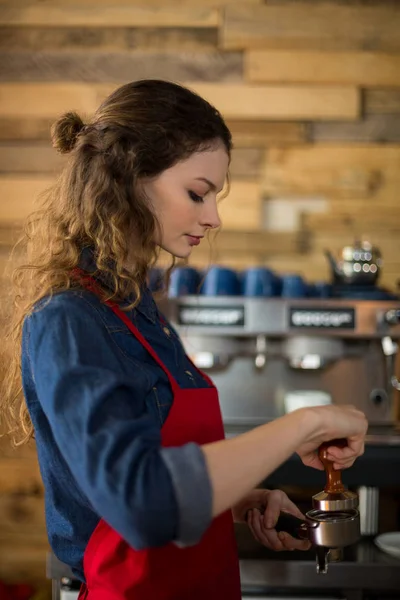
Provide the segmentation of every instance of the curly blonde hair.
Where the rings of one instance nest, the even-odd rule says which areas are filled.
[[[112,285],[105,299],[121,301],[133,298],[130,308],[137,304],[149,270],[157,262],[158,250],[153,241],[159,227],[148,200],[140,191],[139,181],[157,175],[195,152],[207,149],[222,141],[229,156],[232,146],[230,133],[218,111],[201,97],[184,87],[163,80],[142,80],[124,85],[111,94],[101,105],[90,122],[85,124],[76,112],[65,113],[52,127],[52,146],[70,157],[55,185],[44,193],[41,208],[29,217],[19,247],[23,249],[27,261],[15,270],[13,277],[14,310],[9,335],[11,353],[0,399],[0,415],[4,431],[13,435],[15,443],[24,443],[33,436],[33,427],[22,392],[20,355],[23,323],[40,299],[79,286],[71,271],[78,266],[82,250],[89,246],[94,252],[97,274],[107,274]]]

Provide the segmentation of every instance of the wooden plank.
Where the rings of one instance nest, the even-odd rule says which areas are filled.
[[[224,228],[234,230],[256,230],[260,228],[262,217],[262,200],[260,192],[260,186],[258,182],[232,180],[229,195],[221,200],[219,204],[219,212]]]
[[[31,544],[21,542],[13,546],[8,539],[3,542],[0,537],[0,579],[9,582],[21,583],[20,581],[38,584],[43,592],[45,598],[51,598],[51,583],[46,580],[46,555],[49,550],[48,542],[43,535],[43,540],[41,544],[36,541]]]
[[[131,80],[134,73],[134,79],[167,79],[173,81],[198,80],[212,82],[240,82],[243,76],[242,54],[237,52],[200,51],[192,52],[172,51],[154,52],[137,50],[116,52],[102,50],[97,52],[79,51],[68,52],[50,51],[33,53],[29,51],[0,51],[0,81],[55,82],[81,81],[92,82],[110,82],[125,83]]]
[[[17,267],[25,261],[25,255],[21,250],[21,246],[14,247],[16,243],[21,237],[21,230],[17,236],[16,230],[15,235],[10,237],[10,244],[7,245],[7,239],[4,244],[0,239],[0,321],[7,321],[11,315],[12,309],[12,301],[10,298],[11,282],[12,274]],[[2,350],[5,351],[5,342],[3,339],[2,344]],[[2,376],[1,360],[0,362],[0,381]],[[0,451],[0,456],[4,458],[3,451]],[[0,422],[0,434],[3,433]],[[8,442],[11,444],[12,440],[8,438]],[[11,237],[13,240],[11,244]]]
[[[255,231],[235,231],[229,230],[223,227],[221,231],[210,235],[203,243],[192,251],[191,262],[197,257],[208,257],[210,253],[210,249],[220,255],[228,257],[232,254],[236,258],[240,258],[240,256],[248,256],[264,258],[268,256],[291,256],[298,252],[298,236],[296,233],[266,232],[261,230]]]
[[[217,107],[227,119],[246,119],[250,120],[271,119],[284,120],[319,119],[356,119],[360,111],[358,89],[348,86],[261,86],[226,84],[222,85],[202,83],[187,84]]]
[[[261,120],[259,121],[247,121],[227,119],[227,124],[232,134],[234,146],[239,147],[245,146],[252,147],[264,147],[272,144],[287,145],[291,145],[300,144],[308,141],[309,137],[309,128],[307,124],[296,122],[285,122]],[[1,121],[0,123],[0,133],[1,131]]]
[[[5,252],[9,252],[12,246],[14,246],[22,231],[21,227],[16,227],[6,226],[4,227],[0,225],[0,255],[2,256]],[[0,438],[0,449],[2,449],[2,443],[1,445],[2,438]]]
[[[50,142],[50,128],[55,119],[51,118],[13,118],[0,118],[0,142],[7,141],[45,141]]]
[[[0,439],[0,455],[1,459],[6,459],[26,461],[30,462],[38,460],[37,459],[35,442],[32,439],[27,443],[20,446],[16,447],[9,436],[2,436]],[[0,427],[0,432],[2,431]]]
[[[252,179],[258,178],[261,174],[262,167],[264,160],[264,151],[260,148],[242,147],[244,148],[234,148],[232,154],[232,159],[230,167],[230,173],[233,179],[243,178]],[[0,150],[0,164],[1,162],[1,148]]]
[[[0,176],[0,223],[3,225],[12,225],[19,222],[27,217],[30,212],[35,209],[39,195],[52,184],[53,179],[48,177],[16,177]]]
[[[37,495],[11,494],[2,494],[0,497],[0,528],[2,536],[9,536],[19,531],[24,530],[27,536],[31,535],[33,536],[44,533],[45,529],[45,520],[44,497]]]
[[[392,273],[384,271],[379,279],[379,286],[383,288],[387,289],[399,295],[400,285],[399,272],[399,268],[397,268],[396,272]]]
[[[366,114],[400,114],[400,90],[395,88],[396,89],[369,89],[365,90],[365,110]]]
[[[384,193],[378,194],[379,207],[377,207],[376,197],[372,196],[364,198],[345,198],[335,197],[329,204],[329,210],[333,213],[341,215],[345,214],[354,215],[370,215],[377,214],[378,209],[379,213],[385,216],[389,214],[393,211],[397,213],[398,207],[398,193],[392,196],[392,190],[396,189],[397,185],[395,181],[389,188],[385,188]]]
[[[87,4],[83,2],[78,4],[29,4],[16,6],[0,5],[0,22],[4,26],[39,26],[54,27],[77,26],[102,27],[106,24],[111,27],[217,27],[219,23],[219,14],[217,9],[197,5],[188,7],[181,4],[165,6],[165,3],[157,7],[145,5],[135,6],[112,2],[99,8],[95,3]]]
[[[343,5],[350,6],[348,5],[357,6],[369,6],[374,5],[397,6],[399,0],[329,0],[331,4],[338,6]],[[284,5],[297,4],[300,0],[264,0],[265,4],[272,5]],[[308,4],[320,4],[322,0],[307,0]],[[6,0],[0,0],[3,1],[8,1]]]
[[[180,7],[193,8],[198,8],[198,0],[180,0],[180,2],[174,0],[169,3],[171,8],[178,10]],[[225,6],[231,4],[235,4],[238,0],[202,0],[202,7],[214,8],[217,6]],[[84,0],[83,5],[89,7],[95,6],[97,8],[102,10],[105,7],[109,7],[113,4],[112,0]],[[116,4],[120,6],[124,6],[140,8],[144,4],[143,0],[117,0]],[[65,0],[40,0],[40,4],[44,7],[65,6]],[[146,5],[155,9],[165,8],[165,0],[147,0]],[[20,7],[32,5],[33,0],[15,0],[14,4],[16,4]],[[247,4],[251,5],[262,4],[265,0],[240,0],[241,4]],[[80,0],[68,0],[68,4],[74,6],[81,4]],[[0,5],[6,5],[10,3],[10,0],[0,0]]]
[[[267,259],[264,264],[273,270],[279,275],[292,274],[300,274],[307,282],[320,281],[330,281],[330,272],[328,263],[322,253],[307,253],[288,256],[272,256]]]
[[[293,5],[247,6],[236,5],[226,7],[221,30],[221,47],[229,49],[263,48],[297,50],[352,50],[397,52],[400,48],[400,13],[397,7],[385,6],[366,6],[361,8],[352,6],[340,6],[330,3],[317,4],[308,2],[300,2]]]
[[[38,465],[36,459],[2,459],[0,461],[0,495],[12,494],[25,495],[43,495],[43,486]]]
[[[400,110],[398,114],[371,114],[360,120],[355,122],[314,122],[309,124],[309,140],[318,143],[325,142],[348,142],[371,143],[391,143],[400,142]]]
[[[396,232],[400,237],[400,211],[395,211],[391,209],[379,207],[379,210],[373,210],[368,214],[359,211],[353,214],[349,213],[337,213],[333,212],[325,213],[308,213],[302,215],[302,226],[308,231],[314,232],[329,231],[338,231],[342,233],[347,234],[351,237],[366,236],[366,237],[379,231]]]
[[[15,118],[20,116],[24,118],[55,119],[63,112],[69,110],[74,110],[90,114],[96,110],[103,99],[117,87],[116,85],[75,83],[37,83],[33,84],[17,83],[2,83],[0,87],[0,117]],[[26,98],[30,98],[27,104]]]
[[[264,172],[263,185],[263,192],[267,194],[312,194],[326,194],[331,197],[356,198],[384,196],[398,187],[400,176],[400,146],[392,145],[374,145],[368,146],[346,145],[348,146],[319,144],[293,148],[271,148],[267,154]]]
[[[216,27],[125,27],[113,28],[104,23],[104,27],[51,27],[0,27],[0,49],[10,51],[20,50],[39,52],[57,50],[80,51],[110,51],[139,50],[168,51],[177,50],[182,52],[217,49],[218,43],[218,31]]]
[[[309,124],[296,122],[262,121],[247,121],[227,120],[227,124],[233,136],[234,146],[239,147],[264,147],[272,144],[287,145],[301,144],[309,140],[309,134],[310,128]],[[0,118],[0,142],[31,141],[38,142],[43,141],[50,142],[50,128],[55,119],[20,118]]]
[[[195,82],[186,82],[186,85],[204,97],[218,108],[226,119],[253,120],[267,119],[276,120],[296,120],[307,119],[340,120],[357,118],[360,110],[359,92],[355,87],[343,86],[255,86],[236,84],[219,84]],[[115,84],[64,83],[60,82],[55,84],[49,83],[4,83],[0,85],[0,118],[15,118],[20,116],[38,118],[55,118],[65,111],[73,109],[88,114],[93,113],[104,98],[116,88]],[[30,101],[26,102],[28,96]]]
[[[10,144],[0,144],[0,173],[6,174],[23,173],[54,173],[60,170],[62,166],[66,163],[66,157],[58,153],[51,147],[50,143],[44,144],[40,143],[22,144],[18,143]]]
[[[332,52],[273,50],[251,50],[245,53],[245,79],[250,82],[271,83],[318,83],[369,86],[400,86],[400,55],[369,52]]]

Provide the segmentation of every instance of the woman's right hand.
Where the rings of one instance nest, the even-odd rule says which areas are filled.
[[[349,467],[353,464],[357,457],[363,454],[365,437],[368,427],[367,417],[361,411],[350,405],[339,406],[335,405],[312,407],[300,409],[296,412],[302,413],[310,433],[308,439],[296,450],[304,465],[323,470],[324,468],[318,456],[318,448],[324,442],[344,437],[347,441],[347,446],[340,448],[334,445],[327,448],[327,458],[332,461],[335,469],[344,469]]]

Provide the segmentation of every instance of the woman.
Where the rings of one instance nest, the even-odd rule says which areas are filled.
[[[48,194],[42,211],[32,219],[28,233],[30,256],[28,266],[19,271],[19,320],[14,331],[16,356],[9,382],[8,415],[21,414],[20,426],[28,439],[34,432],[45,491],[47,529],[52,548],[82,582],[81,599],[102,600],[241,598],[238,565],[232,521],[246,521],[257,540],[276,550],[307,548],[309,544],[275,532],[274,526],[281,510],[302,516],[284,493],[254,488],[295,451],[307,466],[322,468],[315,451],[321,443],[338,437],[348,438],[346,449],[330,448],[329,456],[337,468],[349,467],[362,452],[367,425],[364,415],[351,407],[332,406],[299,410],[230,440],[224,440],[217,392],[209,378],[197,370],[186,356],[178,336],[158,310],[145,281],[161,249],[178,258],[187,258],[209,229],[220,227],[216,198],[226,182],[232,144],[230,134],[218,110],[192,92],[170,82],[149,80],[126,84],[106,99],[87,126],[77,114],[68,112],[53,127],[54,146],[71,157],[55,187]],[[21,366],[24,400],[12,391],[18,390],[19,354],[22,343]],[[257,509],[266,506],[264,515]]]

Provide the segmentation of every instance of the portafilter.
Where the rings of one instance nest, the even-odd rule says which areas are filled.
[[[334,469],[333,464],[327,457],[327,449],[333,445],[342,447],[346,444],[345,440],[335,440],[321,445],[318,452],[320,460],[324,466],[327,479],[325,489],[312,497],[312,509],[306,513],[305,519],[300,519],[286,512],[282,512],[275,527],[277,531],[286,531],[294,537],[300,539],[308,539],[316,549],[316,567],[317,573],[327,573],[328,567],[328,562],[337,562],[343,559],[343,548],[357,542],[360,537],[360,518],[358,508],[358,495],[346,489],[341,480],[341,471]]]

